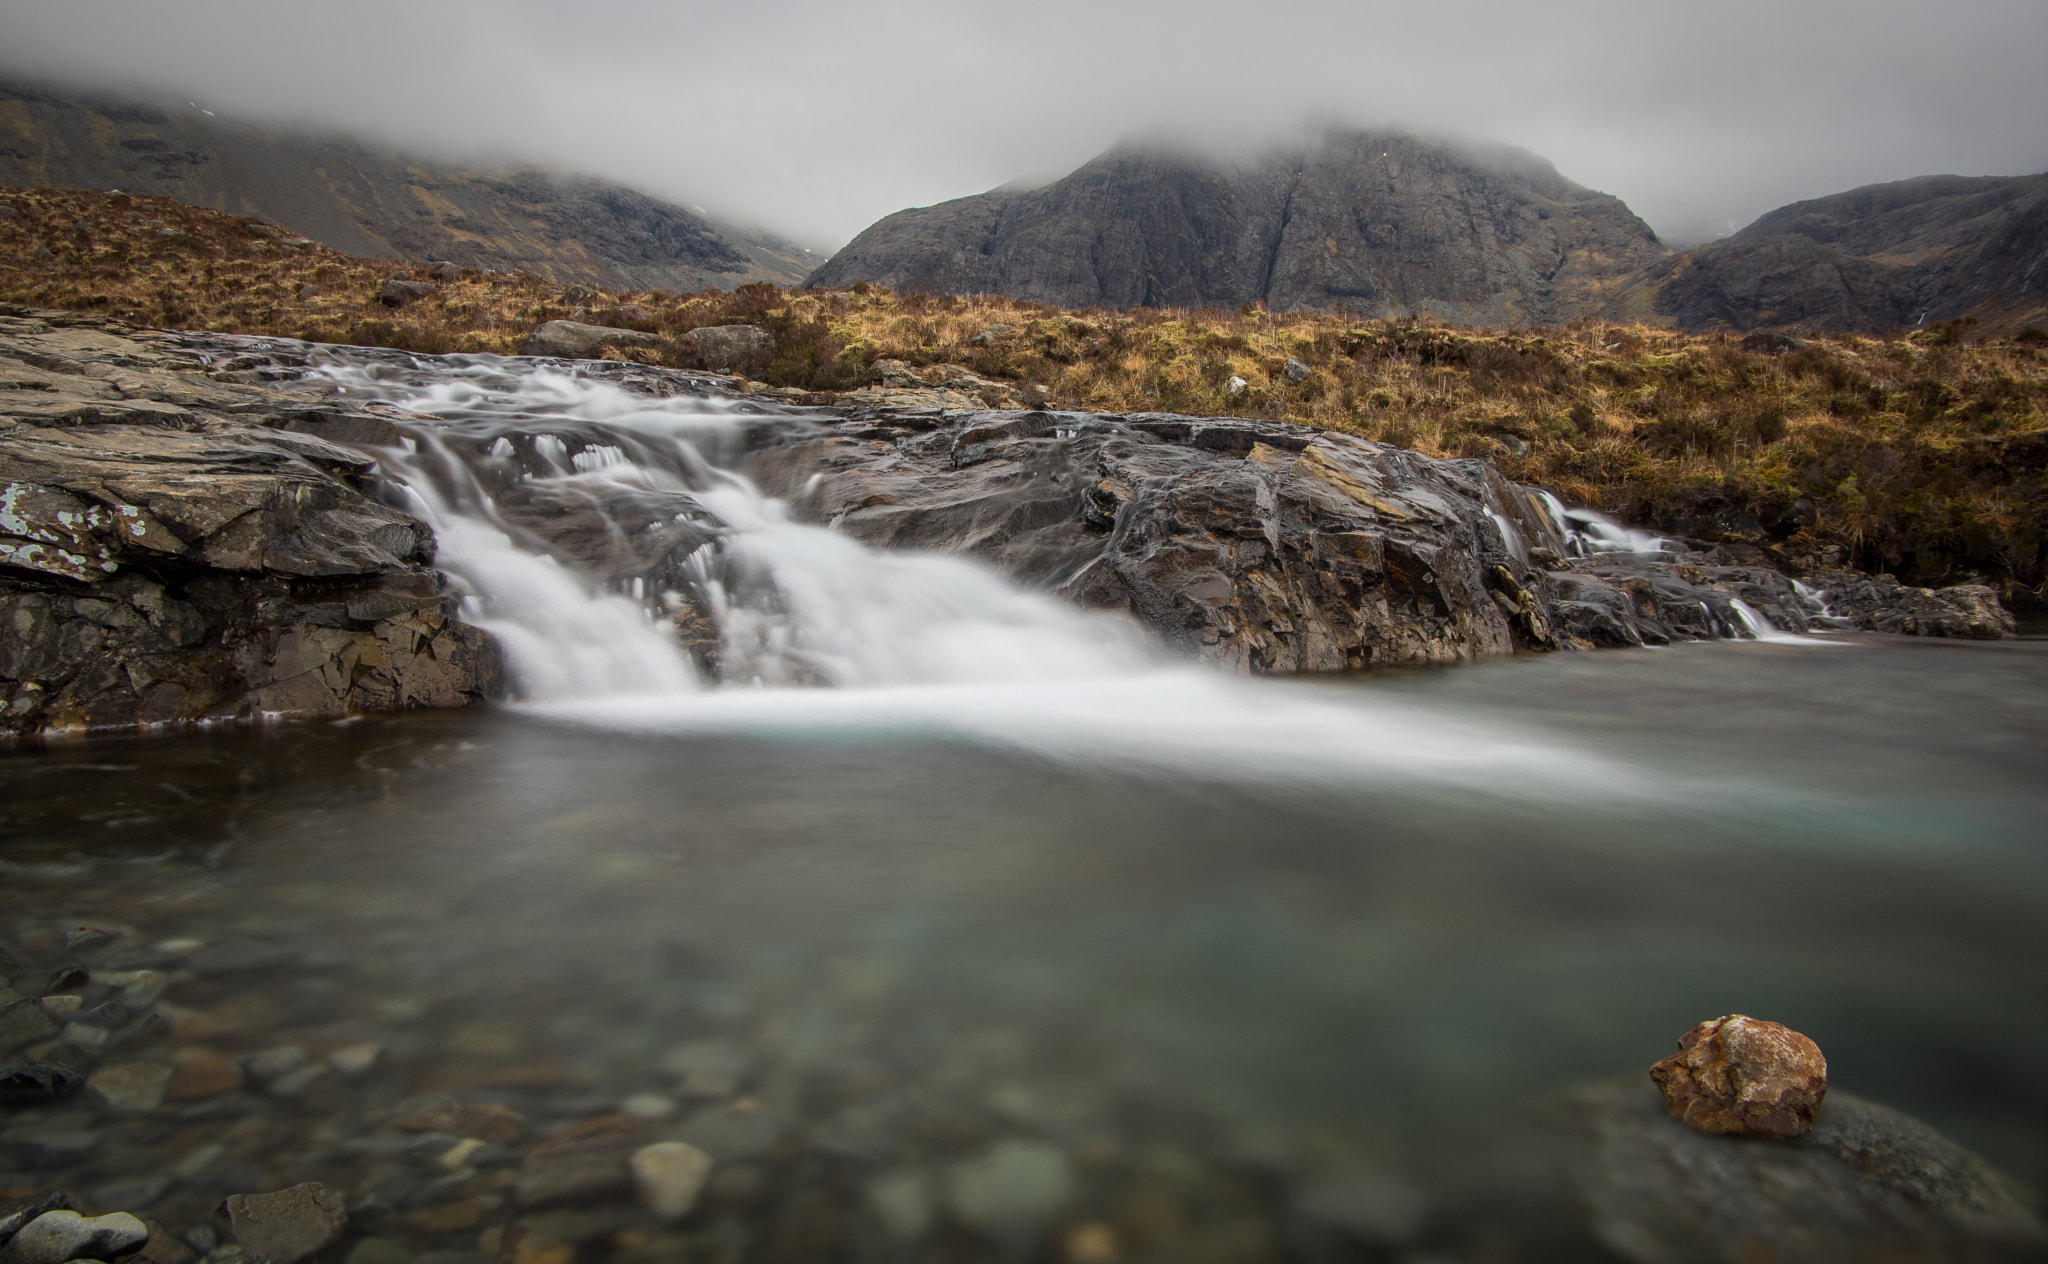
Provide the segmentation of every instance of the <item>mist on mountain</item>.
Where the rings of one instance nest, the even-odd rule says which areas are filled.
[[[221,0],[166,6],[121,0],[54,5],[4,0],[0,71],[78,86],[158,93],[220,116],[270,127],[336,131],[467,166],[532,165],[602,177],[794,237],[821,259],[882,215],[1003,186],[1051,182],[1119,141],[1163,142],[1212,154],[1268,150],[1333,122],[1486,138],[1538,152],[1577,182],[1620,198],[1673,245],[1714,239],[1783,204],[1873,182],[1930,174],[2019,174],[2048,169],[2048,77],[2037,73],[2048,13],[2036,0],[1975,0],[1939,8],[1888,0],[1643,7],[1584,0],[1536,6],[1481,0],[1430,6],[1299,0],[1248,10],[1204,0],[1165,8],[1124,1],[969,7],[913,0],[872,7],[804,1],[739,6],[628,1],[574,10],[534,0],[403,5],[384,0],[314,10]]]

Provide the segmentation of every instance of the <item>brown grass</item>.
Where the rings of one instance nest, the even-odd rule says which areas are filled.
[[[1548,487],[1564,499],[1662,529],[1763,544],[1794,567],[1840,559],[1928,584],[1989,577],[2020,599],[2040,600],[2048,549],[2048,335],[1972,341],[1967,324],[1889,337],[1828,336],[1781,355],[1742,347],[1739,338],[1584,322],[1556,329],[1492,331],[1354,318],[1341,312],[1063,310],[997,297],[900,295],[864,286],[829,294],[750,285],[731,293],[600,292],[577,300],[533,276],[466,272],[429,299],[390,309],[374,296],[384,276],[429,277],[427,266],[363,259],[262,235],[264,225],[159,199],[70,191],[4,191],[17,218],[0,220],[0,298],[29,305],[93,310],[139,325],[278,335],[424,351],[517,353],[534,325],[557,317],[650,330],[671,339],[666,350],[632,356],[677,367],[699,367],[685,331],[710,324],[756,323],[776,335],[776,351],[747,369],[760,382],[812,392],[819,403],[865,382],[876,359],[964,366],[991,379],[1045,387],[1052,407],[1265,417],[1350,432],[1443,457],[1489,457],[1511,478]],[[1302,382],[1287,378],[1290,357],[1310,370]],[[994,324],[1013,328],[976,342]]]

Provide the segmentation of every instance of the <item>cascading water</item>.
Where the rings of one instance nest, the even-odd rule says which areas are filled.
[[[440,565],[466,594],[467,617],[499,638],[526,709],[573,722],[653,731],[928,728],[1068,759],[1262,769],[1277,775],[1375,772],[1408,778],[1599,784],[1625,794],[1633,775],[1530,734],[1477,732],[1378,697],[1369,705],[1313,687],[1238,680],[1168,661],[1129,625],[1017,587],[981,564],[959,556],[881,552],[825,528],[798,523],[738,471],[754,428],[805,425],[740,402],[634,390],[597,372],[487,357],[414,357],[348,350],[323,352],[317,371],[349,398],[383,406],[411,437],[382,456],[394,493],[437,530]]]

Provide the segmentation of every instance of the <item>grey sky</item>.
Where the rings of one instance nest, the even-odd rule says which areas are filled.
[[[1922,173],[2016,174],[2048,170],[2048,3],[2043,0],[1724,0],[1720,3],[1487,0],[1271,0],[1263,4],[1118,0],[892,0],[590,1],[360,0],[315,5],[274,0],[0,0],[0,67],[106,86],[174,92],[230,117],[347,130],[451,159],[528,161],[588,171],[778,229],[825,254],[880,215],[1025,178],[1056,177],[1126,135],[1167,133],[1227,146],[1287,135],[1312,117],[1502,139],[1549,157],[1569,178],[1620,196],[1669,240],[1707,239],[1787,201]]]

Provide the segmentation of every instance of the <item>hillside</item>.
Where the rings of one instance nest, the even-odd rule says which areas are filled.
[[[70,191],[0,191],[0,301],[89,312],[125,322],[448,352],[519,353],[537,323],[564,318],[654,332],[662,343],[627,356],[682,368],[705,367],[688,330],[745,322],[771,332],[775,346],[741,366],[758,397],[818,404],[880,402],[968,408],[1032,402],[1053,409],[1272,418],[1329,428],[1443,457],[1487,457],[1510,477],[1639,524],[1750,549],[1797,575],[1846,562],[1928,584],[1993,579],[2016,604],[2041,606],[2048,552],[2048,333],[1982,340],[1959,324],[1935,324],[1908,337],[1745,338],[1588,320],[1533,334],[1261,309],[1070,311],[1017,300],[900,295],[864,285],[836,293],[752,285],[730,293],[605,292],[573,302],[533,276],[469,272],[434,282],[428,296],[393,308],[376,297],[391,264],[278,240],[263,225],[166,201]]]
[[[351,255],[448,260],[465,266],[529,272],[555,282],[685,291],[758,282],[796,283],[812,265],[800,248],[762,234],[745,232],[622,186],[525,169],[479,172],[418,160],[343,138],[281,134],[214,117],[188,104],[110,100],[19,84],[0,83],[0,186],[93,188],[164,196],[238,215],[258,216]]]
[[[996,191],[887,217],[859,235],[805,282],[812,288],[840,288],[861,282],[937,294],[996,294],[1066,307],[1234,307],[1255,301],[1278,311],[1342,306],[1375,316],[1417,314],[1466,323],[1520,325],[1548,323],[1597,308],[1634,273],[1670,253],[1618,199],[1574,185],[1543,160],[1518,149],[1456,145],[1403,132],[1333,130],[1313,145],[1230,165],[1158,151],[1119,147],[1042,189]]]
[[[2012,330],[2048,320],[2048,175],[2009,178],[1936,176],[1869,186],[1779,208],[1732,236],[1654,264],[1604,308],[1604,317],[1668,323],[1692,333],[1718,328],[1870,331],[1968,317],[1993,330]]]

